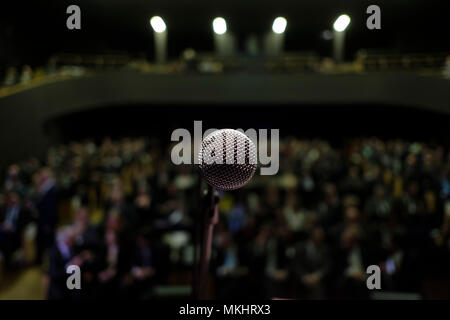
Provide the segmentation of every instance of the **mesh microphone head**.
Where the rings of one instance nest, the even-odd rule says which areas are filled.
[[[245,185],[251,179],[255,172],[257,167],[257,159],[256,148],[252,140],[243,133],[239,131],[230,129],[224,129],[215,131],[207,136],[203,141],[199,154],[199,168],[204,179],[212,186],[219,190],[232,190],[237,189]]]

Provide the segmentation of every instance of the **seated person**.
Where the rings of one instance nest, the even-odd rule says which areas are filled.
[[[122,287],[125,298],[145,298],[150,296],[155,279],[155,251],[151,243],[150,237],[148,233],[141,233],[137,238],[135,247],[128,270],[122,280]]]
[[[120,279],[126,270],[126,256],[119,240],[118,233],[114,230],[107,230],[105,233],[104,244],[99,251],[97,266],[98,264],[97,284],[98,282],[96,297],[102,299],[104,298],[115,297],[118,291]]]
[[[0,252],[4,255],[7,266],[11,263],[11,257],[14,252],[21,247],[23,232],[25,228],[30,221],[31,217],[30,212],[21,202],[19,196],[16,192],[8,192],[6,195],[5,208],[0,214]]]

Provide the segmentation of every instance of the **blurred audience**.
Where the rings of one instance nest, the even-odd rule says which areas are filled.
[[[219,74],[231,72],[241,72],[245,70],[252,72],[256,70],[272,73],[311,73],[334,74],[364,73],[374,71],[409,71],[414,70],[418,72],[428,71],[430,75],[437,76],[441,75],[446,79],[450,79],[450,55],[435,54],[425,57],[420,54],[389,54],[371,54],[364,50],[359,51],[352,62],[337,64],[329,57],[321,57],[314,52],[294,53],[286,53],[280,56],[269,57],[257,54],[251,49],[243,60],[241,55],[230,59],[218,59],[209,53],[199,53],[191,48],[187,48],[181,52],[179,58],[162,65],[156,64],[146,58],[146,54],[142,53],[136,56],[107,54],[87,55],[66,54],[51,56],[45,65],[31,67],[27,63],[16,66],[0,66],[4,78],[0,87],[7,94],[16,90],[9,90],[9,86],[20,89],[30,88],[30,84],[40,84],[47,83],[46,79],[65,79],[73,77],[80,77],[101,71],[118,70],[132,70],[140,73],[161,74],[185,74],[198,73]],[[255,63],[248,63],[248,57],[255,58]]]
[[[372,138],[349,139],[342,145],[331,146],[327,141],[286,138],[280,142],[280,173],[276,176],[255,176],[250,184],[242,189],[224,194],[220,207],[220,219],[214,235],[211,272],[215,280],[213,296],[220,298],[232,297],[291,298],[368,298],[366,268],[376,263],[382,269],[382,286],[392,291],[422,292],[422,281],[430,278],[450,279],[450,154],[443,147],[432,144]],[[22,260],[13,257],[24,248],[27,228],[34,224],[37,228],[37,261],[46,268],[47,297],[51,299],[132,298],[155,298],[155,287],[161,285],[191,285],[194,212],[197,207],[197,175],[194,167],[171,165],[169,152],[155,139],[134,138],[115,141],[106,138],[102,143],[76,142],[51,148],[45,161],[30,159],[11,165],[3,175],[3,188],[0,194],[0,250],[9,267]],[[71,264],[78,265],[83,272],[82,291],[66,289],[66,267]]]

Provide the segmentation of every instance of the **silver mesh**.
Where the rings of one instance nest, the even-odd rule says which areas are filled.
[[[202,146],[199,152],[199,167],[202,175],[207,183],[219,190],[230,190],[237,189],[245,185],[251,179],[255,172],[257,167],[257,157],[256,148],[253,142],[243,133],[239,131],[230,129],[223,129],[215,131],[207,136],[202,142]]]

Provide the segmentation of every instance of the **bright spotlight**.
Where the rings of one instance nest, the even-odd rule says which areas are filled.
[[[166,29],[166,25],[163,19],[159,16],[155,16],[150,19],[150,23],[153,29],[156,33],[161,33],[165,31]]]
[[[340,32],[344,31],[350,23],[351,20],[349,16],[345,14],[340,16],[339,16],[335,22],[334,23],[333,27],[335,31]]]
[[[227,29],[227,25],[225,19],[221,17],[218,17],[213,20],[213,31],[217,34],[221,35],[226,33]]]
[[[277,17],[274,21],[272,27],[273,32],[277,34],[281,34],[284,33],[285,30],[287,25],[287,20],[283,17]]]

